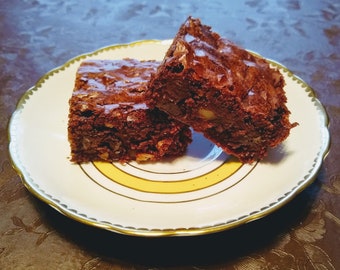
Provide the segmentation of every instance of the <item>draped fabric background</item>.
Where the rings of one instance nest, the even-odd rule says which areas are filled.
[[[80,1],[13,0],[0,2],[0,229],[0,269],[46,269],[47,265],[49,269],[267,269],[340,269],[339,249],[340,245],[340,112],[340,2],[328,0],[309,1],[305,0],[179,1],[103,1]],[[217,32],[238,44],[284,64],[313,88],[329,114],[332,145],[315,182],[292,201],[274,213],[262,219],[225,232],[197,237],[148,239],[121,235],[86,226],[63,216],[31,195],[25,188],[11,164],[8,149],[7,125],[19,99],[45,73],[78,55],[112,44],[125,43],[143,39],[168,39],[174,36],[179,26],[189,15],[199,18]]]

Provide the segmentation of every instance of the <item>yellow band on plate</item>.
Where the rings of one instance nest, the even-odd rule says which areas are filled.
[[[229,177],[242,167],[242,163],[232,159],[225,163],[224,163],[219,167],[205,174],[192,178],[180,180],[162,181],[164,180],[151,180],[142,178],[128,173],[118,168],[111,163],[103,162],[93,162],[94,166],[104,175],[115,182],[126,187],[140,191],[152,193],[172,194],[179,193],[189,192],[203,189],[216,184],[224,180]]]

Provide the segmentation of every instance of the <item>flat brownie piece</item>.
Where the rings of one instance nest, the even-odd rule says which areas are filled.
[[[284,79],[278,70],[271,68],[267,61],[244,50],[211,30],[211,27],[201,24],[200,20],[189,17],[180,28],[157,71],[152,77],[147,94],[150,107],[156,107],[166,112],[174,118],[188,125],[192,126],[195,131],[202,132],[205,136],[223,149],[226,153],[234,155],[245,163],[251,163],[264,157],[269,147],[274,147],[283,141],[289,134],[291,128],[297,124],[291,124],[289,120],[289,111],[286,106],[286,98],[284,90]]]
[[[144,161],[155,161],[165,157],[176,157],[184,154],[188,145],[191,141],[191,132],[188,126],[170,118],[167,114],[155,108],[151,109],[145,104],[145,91],[151,74],[155,72],[160,62],[150,61],[140,61],[133,59],[124,59],[122,60],[89,60],[82,62],[77,72],[74,90],[69,102],[70,108],[69,112],[68,135],[71,148],[71,161],[78,163],[93,161],[117,161],[126,162],[131,160]]]

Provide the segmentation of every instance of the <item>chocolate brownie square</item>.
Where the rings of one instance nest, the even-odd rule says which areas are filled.
[[[289,118],[290,113],[286,106],[286,98],[284,88],[284,78],[277,69],[272,68],[267,61],[234,44],[211,30],[211,27],[202,24],[200,20],[189,17],[180,28],[157,71],[152,77],[147,92],[149,106],[159,108],[174,118],[192,127],[195,131],[202,132],[206,137],[219,146],[227,153],[235,156],[245,163],[251,163],[266,156],[268,148],[276,146],[288,137],[291,128],[297,123],[290,123]]]
[[[70,107],[69,111],[68,136],[71,148],[71,161],[78,163],[94,161],[115,161],[126,162],[134,159],[139,162],[160,160],[165,157],[176,157],[184,154],[188,145],[191,141],[191,132],[188,126],[170,118],[167,114],[156,108],[151,109],[146,105],[145,94],[150,76],[155,72],[160,62],[152,61],[140,61],[133,59],[124,59],[122,60],[87,60],[82,62],[76,74],[75,86],[69,102]]]

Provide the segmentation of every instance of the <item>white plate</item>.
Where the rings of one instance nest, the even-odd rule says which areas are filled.
[[[124,234],[144,236],[195,235],[210,233],[232,228],[264,216],[274,211],[289,201],[313,181],[328,150],[329,144],[328,118],[324,109],[315,97],[311,88],[280,64],[271,61],[272,65],[280,69],[285,78],[288,106],[291,111],[291,121],[297,121],[300,125],[293,129],[289,137],[282,145],[271,151],[266,159],[254,165],[244,165],[224,154],[221,150],[198,134],[194,133],[194,140],[186,156],[170,161],[140,165],[133,162],[126,165],[106,163],[92,163],[80,166],[71,163],[69,159],[70,151],[67,137],[68,101],[72,93],[76,70],[83,59],[120,59],[125,57],[162,60],[171,41],[149,40],[103,48],[91,53],[79,56],[43,76],[36,85],[24,94],[10,120],[9,129],[10,144],[9,148],[13,164],[21,176],[26,187],[37,197],[65,215],[83,223]]]

